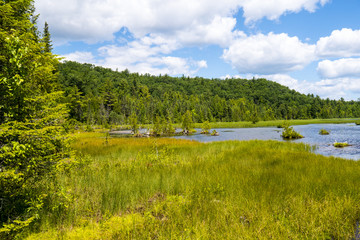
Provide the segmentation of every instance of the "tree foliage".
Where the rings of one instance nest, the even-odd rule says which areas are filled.
[[[228,80],[180,77],[174,78],[166,75],[154,76],[148,74],[142,75],[126,71],[119,72],[89,64],[82,64],[74,62],[66,62],[59,65],[60,72],[59,81],[67,96],[67,100],[71,106],[70,117],[82,122],[88,122],[100,124],[104,122],[116,122],[116,124],[126,124],[131,114],[135,112],[141,124],[148,124],[158,117],[168,119],[175,123],[182,123],[182,117],[188,110],[193,112],[193,122],[238,121],[250,121],[255,123],[261,120],[288,119],[333,118],[360,117],[360,102],[324,99],[317,96],[301,94],[277,83],[263,79],[229,79]],[[76,99],[74,94],[76,88]]]
[[[53,176],[61,166],[72,159],[68,141],[64,134],[62,125],[67,114],[66,104],[61,104],[63,92],[59,91],[55,73],[58,62],[55,56],[46,51],[46,47],[37,30],[32,0],[14,0],[10,1],[1,1],[0,6],[0,123],[0,239],[13,238],[16,233],[20,232],[26,227],[33,224],[38,217],[38,212],[44,207],[49,207],[44,203],[56,192],[57,187],[53,180]]]

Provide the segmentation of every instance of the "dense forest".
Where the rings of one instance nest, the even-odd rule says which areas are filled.
[[[59,82],[66,96],[66,100],[70,108],[70,117],[78,121],[90,124],[127,124],[131,115],[135,114],[139,122],[145,124],[154,122],[157,116],[175,122],[180,122],[186,111],[192,112],[193,122],[216,121],[249,121],[256,122],[260,120],[289,119],[342,118],[360,117],[360,103],[356,101],[322,99],[318,96],[301,94],[277,83],[263,79],[226,79],[226,80],[183,77],[171,77],[167,75],[153,76],[148,74],[142,75],[125,70],[120,72],[92,65],[67,61],[59,64]]]

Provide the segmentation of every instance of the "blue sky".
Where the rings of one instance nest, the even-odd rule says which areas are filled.
[[[35,0],[36,9],[40,15],[39,24],[49,23],[55,53],[69,60],[89,63],[120,70],[128,69],[132,72],[149,73],[154,75],[165,74],[176,76],[184,75],[211,78],[266,78],[280,83],[305,94],[312,93],[324,98],[354,100],[360,99],[360,19],[358,15],[360,8],[359,0],[187,0],[65,0],[59,1]]]

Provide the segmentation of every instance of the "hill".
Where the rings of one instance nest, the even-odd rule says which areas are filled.
[[[187,110],[192,111],[194,122],[213,121],[251,121],[281,119],[300,119],[360,117],[360,103],[353,101],[322,99],[318,96],[302,94],[279,84],[265,79],[228,79],[224,80],[218,79],[207,79],[199,77],[171,77],[167,75],[153,76],[148,74],[142,75],[135,73],[131,73],[127,70],[119,72],[89,64],[84,64],[69,61],[59,64],[59,81],[64,91],[71,110],[70,115],[73,119],[91,124],[122,124],[127,123],[130,116],[135,113],[140,123],[152,123],[156,116],[176,122],[180,122],[183,115]]]

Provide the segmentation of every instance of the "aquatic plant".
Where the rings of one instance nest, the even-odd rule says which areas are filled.
[[[330,133],[325,129],[320,129],[319,134],[322,135],[329,135]]]
[[[205,121],[202,126],[202,129],[201,134],[208,134],[210,133],[210,129],[211,129],[209,121]]]
[[[303,137],[300,133],[295,131],[296,130],[292,129],[294,128],[287,125],[286,126],[285,124],[284,129],[281,136],[285,139],[290,139],[288,140],[294,139],[298,139],[303,138]]]
[[[345,142],[336,142],[336,140],[333,144],[334,147],[341,148],[345,147],[350,146],[347,141]]]
[[[215,130],[213,130],[211,134],[211,136],[219,136],[219,133]]]

